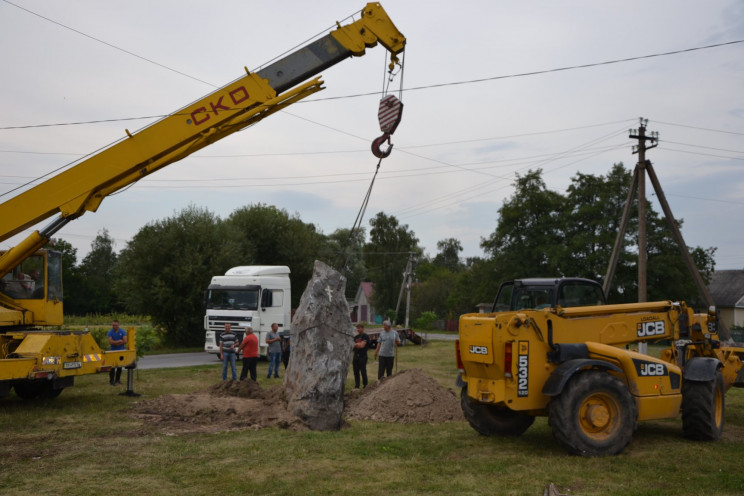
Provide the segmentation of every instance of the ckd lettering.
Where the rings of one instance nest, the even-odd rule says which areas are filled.
[[[237,105],[249,99],[249,95],[247,90],[243,85],[232,90],[226,95],[220,95],[216,101],[211,101],[205,106],[200,107],[191,112],[190,117],[194,125],[198,126],[207,122],[211,119],[212,115],[217,116],[222,111],[228,111],[232,109],[232,106]]]

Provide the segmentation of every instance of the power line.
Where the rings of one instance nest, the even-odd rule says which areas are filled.
[[[736,44],[744,43],[744,40],[735,40],[727,42],[671,51],[599,62],[561,67],[557,68],[535,71],[468,80],[434,84],[407,88],[402,91],[414,91],[466,84],[472,84],[484,82],[546,74],[565,71],[589,68],[635,61],[646,59],[675,55]],[[335,97],[308,99],[305,103],[327,100],[377,95],[380,92],[365,93]]]
[[[744,43],[744,40],[735,40],[727,42],[639,56],[592,63],[575,65],[543,70],[489,77],[442,83],[405,88],[400,91],[406,92],[468,84],[473,84],[491,81],[540,75],[559,72],[597,67],[660,57],[676,55],[737,44]],[[68,28],[85,36],[141,59],[152,63],[177,73],[215,87],[215,86],[151,60],[70,28]],[[0,130],[20,129],[55,126],[89,124],[116,121],[113,119],[106,120],[86,121],[80,122],[37,125],[0,127]],[[372,96],[381,95],[380,91],[323,98],[308,99],[297,103],[309,103],[321,101],[353,98],[365,96]],[[159,116],[125,118],[120,120],[134,120],[151,118],[155,117],[161,118],[167,115]],[[39,16],[63,27],[67,27],[52,20]],[[744,133],[731,132],[730,134],[744,135]],[[20,8],[7,0],[1,0]],[[35,15],[39,15],[29,11],[27,11]],[[711,131],[710,129],[700,128]],[[676,124],[664,123],[671,125]]]
[[[167,70],[207,85],[214,86],[213,84],[202,80],[188,74],[152,60],[108,42],[95,37],[37,13],[7,0],[1,0],[6,3],[39,18],[97,42],[119,51]]]
[[[686,125],[682,124],[672,123],[661,121],[654,121],[654,122],[667,125],[687,128],[706,131],[718,133],[729,134],[735,135],[744,136],[744,132],[735,132],[731,131],[714,129],[702,127]]]

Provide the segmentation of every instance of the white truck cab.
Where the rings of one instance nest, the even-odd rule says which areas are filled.
[[[204,318],[205,338],[205,351],[219,355],[219,339],[226,323],[230,323],[232,331],[242,340],[245,327],[251,326],[259,341],[259,356],[267,356],[266,335],[270,332],[272,323],[278,323],[278,331],[289,330],[291,315],[291,288],[289,276],[291,270],[286,266],[238,266],[230,269],[222,276],[213,276],[205,293],[206,313]]]

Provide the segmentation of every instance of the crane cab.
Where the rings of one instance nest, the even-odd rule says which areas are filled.
[[[24,328],[36,326],[58,326],[63,324],[62,264],[60,252],[49,250],[39,250],[16,266],[0,279],[0,330],[6,330]]]

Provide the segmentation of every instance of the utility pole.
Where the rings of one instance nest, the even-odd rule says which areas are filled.
[[[404,273],[398,300],[396,307],[395,316],[396,320],[398,314],[404,290],[407,290],[406,306],[406,310],[404,328],[409,328],[410,297],[413,273],[412,269],[413,259],[413,253],[409,251],[409,256],[406,268]]]
[[[647,256],[646,202],[645,193],[645,175],[648,174],[672,235],[678,246],[681,255],[698,289],[700,295],[710,309],[714,304],[711,295],[698,270],[676,223],[671,210],[651,162],[646,159],[645,151],[654,148],[658,145],[658,132],[652,132],[649,136],[646,131],[647,119],[640,118],[639,130],[630,129],[629,137],[638,140],[638,145],[633,146],[633,154],[639,153],[639,160],[634,171],[632,180],[615,243],[606,274],[603,287],[605,294],[608,296],[619,255],[622,251],[625,233],[630,215],[632,200],[637,189],[639,198],[638,203],[639,228],[638,233],[638,302],[647,302],[646,272]],[[724,340],[730,339],[729,330],[720,322],[718,328],[719,336]]]
[[[646,135],[646,126],[649,120],[641,118],[639,129],[635,130],[631,129],[629,137],[638,140],[638,145],[633,146],[633,154],[638,153],[639,159],[636,166],[637,174],[638,198],[638,302],[647,302],[647,256],[646,195],[645,191],[646,175],[646,170],[647,164],[645,156],[645,151],[657,146],[658,133],[651,133],[651,137]],[[647,146],[646,141],[651,141],[651,146]]]

